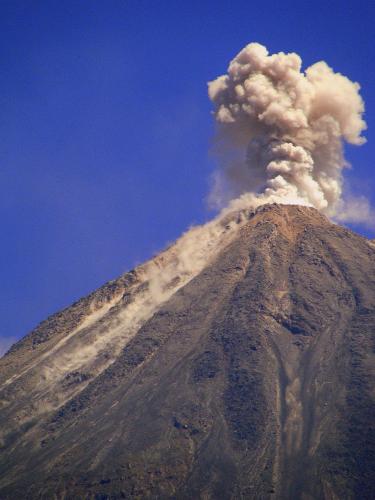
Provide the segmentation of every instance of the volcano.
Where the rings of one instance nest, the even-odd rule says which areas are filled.
[[[0,499],[117,499],[121,498],[198,499],[373,499],[375,488],[374,382],[375,368],[375,243],[329,221],[313,207],[271,204],[239,214],[229,214],[218,226],[216,243],[203,250],[197,265],[189,275],[179,264],[185,245],[176,243],[149,262],[114,280],[38,325],[36,329],[13,346],[0,361]]]

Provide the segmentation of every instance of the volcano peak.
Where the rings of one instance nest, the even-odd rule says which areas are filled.
[[[231,214],[202,228],[195,228],[154,259],[106,285],[47,320],[17,344],[0,361],[1,432],[0,481],[1,498],[42,498],[101,498],[362,498],[371,498],[373,490],[374,450],[373,412],[375,305],[375,249],[365,238],[332,223],[315,209],[307,206],[274,204]]]

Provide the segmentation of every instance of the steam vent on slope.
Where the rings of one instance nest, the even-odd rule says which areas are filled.
[[[374,404],[375,246],[368,240],[330,222],[314,208],[275,204],[230,214],[206,227],[193,229],[160,255],[51,317],[13,347],[0,362],[1,412],[0,499],[36,498],[182,498],[373,499],[374,485]]]

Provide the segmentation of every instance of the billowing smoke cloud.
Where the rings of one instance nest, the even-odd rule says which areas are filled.
[[[210,201],[217,205],[224,205],[231,201],[231,207],[254,206],[271,202],[311,205],[331,216],[342,214],[341,218],[351,219],[350,208],[343,199],[343,168],[347,165],[343,155],[343,141],[360,146],[366,140],[360,135],[367,125],[362,118],[364,104],[359,92],[360,86],[339,73],[335,73],[325,62],[321,61],[301,72],[301,58],[295,53],[286,54],[282,52],[270,55],[265,47],[257,43],[250,43],[230,62],[227,74],[219,77],[208,84],[209,96],[215,107],[215,116],[218,127],[218,144],[223,162],[222,170],[217,174]],[[368,210],[357,211],[355,220],[368,217]],[[358,208],[358,203],[352,201],[351,206]]]

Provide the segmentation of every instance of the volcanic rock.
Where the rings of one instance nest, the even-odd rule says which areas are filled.
[[[374,499],[375,441],[374,429],[375,345],[375,247],[369,240],[333,223],[311,207],[267,205],[253,211],[203,269],[186,282],[177,277],[158,306],[152,308],[144,298],[150,286],[142,266],[113,281],[45,321],[11,348],[0,361],[0,499],[117,499],[122,498],[199,499]],[[173,254],[173,246],[163,254],[162,260]]]

